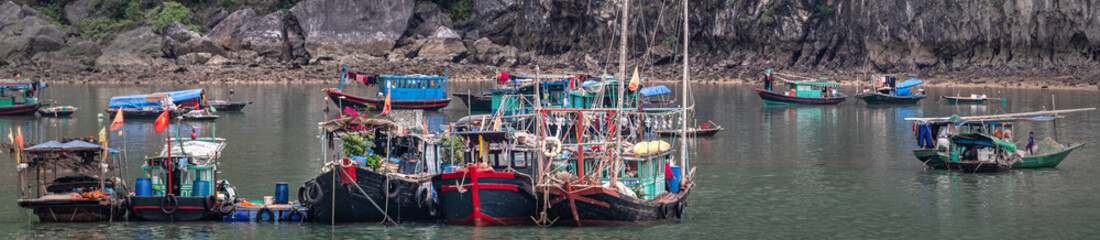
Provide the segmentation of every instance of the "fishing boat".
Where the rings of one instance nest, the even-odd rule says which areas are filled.
[[[654,131],[663,136],[680,136],[681,132],[687,136],[704,137],[710,137],[716,135],[720,131],[724,129],[721,126],[716,124],[711,121],[708,121],[698,128],[689,128],[683,131],[677,129],[673,130],[658,130]]]
[[[179,108],[182,108],[190,110],[203,109],[208,106],[204,89],[200,88],[196,89],[192,89],[163,92],[157,92],[152,94],[162,94],[170,96],[171,103]]]
[[[671,94],[671,90],[666,86],[662,85],[653,86],[642,88],[639,91],[645,98],[640,101],[640,107],[644,109],[647,108],[673,108],[677,106],[675,100],[663,98],[661,97],[666,96]]]
[[[219,111],[240,111],[247,105],[252,103],[252,101],[237,101],[215,100],[208,100],[207,102],[208,106],[216,108]]]
[[[117,111],[122,110],[127,119],[153,119],[157,117],[165,111],[169,111],[171,115],[178,116],[186,111],[185,109],[177,108],[168,94],[142,94],[140,95],[117,96],[111,98],[109,104],[107,111],[110,116],[114,116]]]
[[[337,88],[328,88],[322,89],[332,101],[342,108],[348,106],[359,108],[368,108],[381,111],[388,95],[390,102],[391,109],[412,109],[437,110],[448,106],[451,100],[448,96],[448,77],[417,75],[402,76],[396,75],[365,75],[365,71],[344,67]],[[368,85],[377,84],[378,88],[377,97],[373,98],[352,94],[345,92],[345,81],[361,79]],[[372,81],[366,79],[378,79]]]
[[[197,110],[191,110],[181,115],[184,120],[197,121],[212,121],[218,118],[219,116],[208,110],[204,109]]]
[[[122,207],[125,203],[125,185],[109,180],[119,173],[113,160],[107,156],[117,152],[98,143],[79,140],[65,140],[61,141],[49,141],[23,149],[17,161],[21,194],[17,202],[20,207],[31,209],[42,222],[76,222],[107,221],[122,218],[126,212]],[[26,184],[26,177],[34,177],[33,184]]]
[[[448,225],[485,226],[532,225],[535,212],[536,200],[532,176],[538,169],[538,165],[529,160],[535,158],[533,148],[521,140],[508,137],[505,131],[454,132],[471,144],[465,158],[466,167],[457,167],[431,178],[438,196],[443,214]]]
[[[475,111],[488,111],[492,110],[492,100],[493,98],[491,93],[470,94],[468,93],[453,93],[452,95],[459,98],[470,110]]]
[[[846,99],[844,95],[838,91],[839,84],[830,82],[826,78],[821,78],[817,80],[811,80],[791,81],[781,78],[779,78],[785,82],[788,87],[789,91],[783,92],[776,92],[769,89],[763,89],[753,88],[767,105],[834,105],[844,102]]]
[[[946,99],[947,103],[952,104],[983,104],[989,99],[984,95],[973,94],[969,97],[955,96],[954,97],[948,96],[941,96],[941,98]]]
[[[66,117],[70,116],[78,110],[78,108],[71,106],[54,106],[50,107],[41,107],[38,111],[41,116],[54,117]]]
[[[1050,138],[1045,139],[1037,143],[1036,149],[1030,153],[1012,142],[1015,123],[1020,122],[1053,121],[1064,116],[1059,114],[1094,110],[1095,108],[1074,109],[962,117],[956,116],[937,118],[906,118],[907,121],[915,121],[914,128],[920,149],[914,150],[914,154],[921,163],[933,169],[959,169],[969,172],[987,172],[1013,168],[1049,168],[1056,167],[1073,151],[1084,146],[1086,142],[1078,142],[1067,144],[1061,144]]]
[[[39,98],[43,89],[48,88],[48,85],[42,83],[37,81],[32,82],[17,80],[4,79],[0,81],[0,116],[11,115],[18,115],[33,114],[38,110],[41,105]]]
[[[425,133],[416,133],[392,121],[362,116],[349,116],[320,123],[324,148],[341,142],[343,158],[330,160],[326,155],[321,173],[316,177],[305,182],[299,190],[299,201],[308,211],[307,218],[313,221],[328,223],[347,223],[352,222],[371,223],[432,222],[440,220],[433,184],[430,179],[440,168],[434,156],[440,156],[442,149],[438,141]]]
[[[232,205],[238,200],[235,188],[225,180],[218,180],[217,175],[221,153],[226,144],[225,139],[212,137],[204,138],[193,137],[188,139],[178,138],[169,138],[164,148],[158,156],[146,158],[142,167],[143,177],[136,179],[134,195],[129,196],[129,219],[141,221],[182,221],[221,220],[226,210],[223,206]]]
[[[915,104],[919,102],[919,100],[924,99],[923,89],[918,90],[917,93],[913,93],[909,88],[922,84],[923,84],[923,81],[916,79],[908,79],[908,80],[895,84],[878,84],[877,80],[875,86],[882,85],[872,92],[864,89],[864,92],[857,95],[855,97],[859,98],[869,105],[890,105],[911,104]],[[887,79],[892,77],[883,77]]]

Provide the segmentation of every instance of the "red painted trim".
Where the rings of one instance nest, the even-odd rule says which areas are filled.
[[[514,174],[507,172],[496,172],[491,169],[485,169],[483,170],[474,168],[470,168],[467,170],[461,170],[451,173],[444,173],[441,177],[441,179],[459,179],[463,178],[468,177],[475,174],[482,178],[496,178],[515,179]]]
[[[421,100],[391,100],[391,107],[395,109],[436,109],[445,107],[450,104],[451,99]],[[370,98],[362,97],[332,90],[330,89],[324,89],[323,91],[335,101],[341,101],[339,98],[341,96],[345,97],[342,101],[346,101],[363,105],[369,105],[373,108],[377,108],[384,103],[384,99]]]

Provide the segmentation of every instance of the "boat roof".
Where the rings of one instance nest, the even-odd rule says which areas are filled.
[[[362,126],[370,128],[380,128],[384,129],[395,136],[402,137],[408,135],[410,132],[396,123],[388,120],[358,116],[359,117],[345,117],[318,123],[319,126],[325,130],[331,132],[356,132],[361,130],[359,126]]]
[[[895,87],[899,89],[903,88],[907,88],[919,85],[924,83],[924,82],[918,79],[909,79],[902,82],[896,84]]]
[[[1038,121],[1049,121],[1054,119],[1060,117],[1058,114],[1096,110],[1096,108],[1080,108],[1076,109],[1056,110],[1004,114],[971,116],[961,117],[957,115],[953,115],[949,117],[929,118],[905,118],[906,121],[913,121],[929,123],[938,123],[983,122],[1015,122]]]
[[[23,81],[19,81],[7,79],[3,80],[0,80],[0,90],[13,90],[34,89],[34,82]],[[47,88],[49,85],[40,85],[39,88]]]
[[[670,94],[672,93],[670,89],[667,86],[663,85],[659,85],[655,86],[643,88],[639,91],[643,96],[648,97],[663,95]]]
[[[447,78],[440,76],[436,76],[416,75],[380,75],[379,77],[383,79],[396,80],[444,80]]]
[[[211,160],[217,158],[226,145],[223,138],[219,138],[215,139],[205,138],[206,139],[186,140],[171,139],[171,150],[170,152],[173,157],[178,156],[195,158],[201,160]],[[167,156],[169,152],[168,149],[163,149],[160,155],[163,156]]]
[[[24,151],[34,153],[58,152],[63,151],[99,151],[103,149],[102,145],[87,142],[80,140],[75,140],[63,143],[56,141],[49,141],[25,148]],[[108,152],[115,153],[118,151],[108,148]]]
[[[193,89],[167,92],[157,92],[153,94],[164,94],[169,95],[174,103],[184,101],[195,99],[199,99],[203,98],[204,94],[204,90],[201,88],[197,89]]]
[[[141,95],[117,96],[110,99],[108,109],[115,109],[119,108],[128,109],[134,109],[138,108],[162,106],[164,105],[163,100],[168,99],[170,102],[172,98],[168,95],[164,94],[143,94]]]
[[[838,83],[828,82],[828,80],[824,78],[817,80],[806,80],[794,81],[784,80],[789,84],[797,85],[818,86],[839,86],[840,84]]]

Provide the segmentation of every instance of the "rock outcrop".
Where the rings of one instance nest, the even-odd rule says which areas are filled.
[[[122,33],[102,49],[102,54],[96,59],[95,64],[96,68],[103,70],[112,69],[129,69],[151,67],[158,67],[167,64],[169,61],[163,58],[165,54],[162,50],[165,40],[165,38],[152,32],[150,26],[143,26]]]
[[[191,53],[203,53],[222,54],[223,49],[215,44],[210,38],[199,34],[186,28],[186,26],[178,22],[174,22],[163,27],[162,32],[165,38],[165,43],[163,51],[166,57],[173,58]]]
[[[65,35],[61,28],[52,24],[39,12],[29,7],[16,4],[11,1],[0,5],[0,61],[4,61],[1,65],[24,65],[33,64],[31,59],[36,53],[56,51],[65,47]]]
[[[363,59],[369,56],[379,57],[386,56],[405,31],[414,8],[414,0],[307,0],[299,3],[290,10],[299,22],[305,37],[305,48],[315,60],[332,59],[352,61],[356,59]]]

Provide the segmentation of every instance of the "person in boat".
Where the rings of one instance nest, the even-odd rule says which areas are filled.
[[[1029,132],[1028,144],[1026,147],[1026,149],[1029,155],[1033,155],[1034,141],[1034,134],[1033,132]]]
[[[665,172],[665,187],[666,191],[671,191],[671,186],[672,182],[673,174],[671,167],[671,160],[666,161]]]
[[[772,91],[773,82],[770,76],[771,69],[767,69],[764,77],[765,87],[767,91]]]

